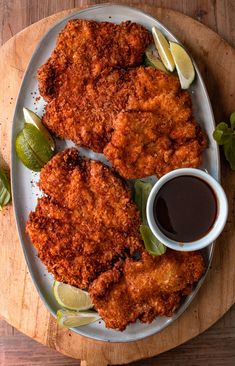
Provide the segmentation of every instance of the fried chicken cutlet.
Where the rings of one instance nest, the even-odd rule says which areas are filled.
[[[201,164],[202,158],[201,159],[202,152],[207,146],[207,141],[205,135],[200,127],[193,118],[191,98],[188,92],[181,90],[180,84],[178,78],[153,68],[146,68],[140,67],[129,71],[133,85],[130,84],[127,91],[128,97],[125,110],[123,110],[114,118],[112,126],[113,129],[109,143],[104,147],[104,153],[115,169],[125,178],[134,179],[152,175],[156,175],[159,177],[172,170],[177,168],[190,167],[197,167]]]
[[[131,194],[123,181],[111,169],[99,162],[80,158],[77,149],[68,149],[58,154],[49,161],[41,171],[39,186],[47,196],[39,199],[35,212],[31,212],[28,220],[26,230],[38,252],[38,256],[57,280],[82,288],[87,288],[99,274],[111,268],[118,260],[133,256],[143,250],[143,245],[139,232],[140,218],[139,213],[131,198]]]
[[[165,115],[160,109],[154,113],[150,112],[121,112],[116,119],[114,125],[114,131],[112,135],[111,140],[104,149],[104,153],[113,166],[119,173],[122,177],[133,179],[154,175],[160,177],[168,172],[177,168],[194,167],[198,167],[201,163],[201,153],[206,146],[206,139],[200,128],[194,120],[189,121],[176,124],[168,115]]]
[[[141,64],[145,49],[152,40],[151,34],[143,27],[135,23],[125,22],[118,25],[111,23],[75,19],[70,21],[59,35],[56,47],[48,61],[38,70],[39,89],[41,94],[49,103],[46,107],[46,112],[43,118],[43,123],[60,138],[73,140],[77,144],[90,148],[100,153],[108,141],[111,125],[112,115],[115,108],[112,101],[120,87],[123,73],[120,69]],[[119,111],[124,105],[120,96],[117,102],[121,103],[117,107]],[[119,72],[111,72],[118,67]]]
[[[47,62],[38,70],[39,89],[41,94],[47,102],[52,100],[58,93],[61,87],[67,82],[67,90],[71,90],[70,85],[68,81],[66,72],[69,71],[71,66],[75,66],[72,71],[73,77],[77,83],[85,83],[95,79],[105,70],[109,70],[114,67],[123,68],[139,65],[142,63],[143,55],[146,48],[152,41],[152,36],[143,26],[129,21],[123,22],[119,25],[108,22],[97,22],[92,20],[74,19],[68,22],[63,30],[59,34],[55,48]],[[82,74],[78,71],[82,70]]]
[[[118,263],[113,269],[101,274],[93,283],[89,291],[94,305],[96,309],[105,322],[107,327],[123,331],[129,323],[133,323],[138,319],[145,323],[149,323],[153,321],[156,316],[171,316],[175,310],[179,307],[182,296],[190,293],[194,284],[198,282],[205,270],[203,258],[200,252],[178,252],[168,249],[165,255],[154,257],[144,251],[140,261],[135,261],[131,259],[127,259],[124,263]]]

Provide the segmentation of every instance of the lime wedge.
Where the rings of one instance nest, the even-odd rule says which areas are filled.
[[[53,154],[53,152],[48,142],[43,135],[34,125],[26,123],[22,131],[25,139],[30,147],[38,158],[38,159],[44,163],[46,163],[52,158]]]
[[[195,72],[194,67],[192,61],[190,57],[184,48],[179,44],[174,42],[170,42],[170,48],[176,67],[181,85],[182,89],[188,89],[190,85],[193,81],[195,77]]]
[[[24,136],[23,131],[22,129],[17,136],[16,138],[15,145],[16,152],[19,158],[23,163],[26,167],[34,171],[40,171],[44,164],[36,155],[30,147]]]
[[[57,301],[61,306],[71,310],[87,310],[93,307],[90,296],[89,296],[88,292],[82,290],[72,286],[59,282],[55,281],[53,285],[53,287],[54,295]]]
[[[51,135],[42,123],[40,117],[32,111],[24,107],[23,110],[24,118],[26,123],[34,125],[43,135],[48,142],[50,146],[53,151],[55,150],[55,143]]]
[[[166,246],[157,239],[153,234],[150,228],[146,225],[140,225],[140,232],[145,245],[145,249],[152,255],[154,256],[158,256],[164,254],[166,251]]]
[[[150,66],[165,72],[167,72],[167,71],[164,65],[160,60],[156,49],[154,45],[149,45],[145,52],[145,60],[144,62],[146,66]]]
[[[7,205],[9,202],[11,198],[10,188],[10,184],[8,179],[5,173],[1,168],[0,170],[0,210],[2,210],[3,206]]]
[[[168,41],[166,39],[162,33],[155,27],[153,27],[152,30],[152,34],[154,39],[155,45],[157,49],[161,59],[163,63],[167,70],[173,72],[175,68],[175,64],[170,50]]]
[[[68,328],[81,326],[89,324],[98,320],[101,318],[97,312],[91,311],[81,312],[68,310],[64,309],[61,309],[57,311],[57,321],[60,326],[68,327]]]

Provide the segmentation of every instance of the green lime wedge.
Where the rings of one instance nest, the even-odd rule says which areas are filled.
[[[175,42],[170,42],[170,50],[175,63],[175,64],[179,78],[182,89],[188,89],[191,84],[194,80],[195,76],[195,70],[191,59],[186,50],[179,44]]]
[[[159,56],[157,52],[156,48],[153,44],[149,46],[148,47],[145,52],[145,58],[144,62],[146,66],[151,66],[156,68],[167,73],[169,73],[168,72],[164,65],[159,58]]]
[[[164,254],[166,251],[166,246],[159,241],[153,234],[149,227],[146,225],[141,225],[140,228],[141,235],[145,245],[146,250],[152,255],[154,256],[158,256]]]
[[[32,111],[24,107],[23,110],[24,118],[26,123],[34,125],[43,135],[49,144],[52,150],[54,151],[55,149],[55,143],[51,135],[44,125],[42,124],[41,119],[39,116]]]
[[[175,67],[174,59],[173,58],[169,47],[169,43],[165,37],[161,32],[160,30],[155,27],[152,27],[152,33],[155,44],[156,47],[160,56],[161,60],[166,68],[168,70],[172,72],[174,71]]]
[[[27,141],[24,136],[23,130],[21,130],[17,136],[16,138],[15,145],[16,152],[19,158],[28,169],[35,171],[40,171],[44,164],[36,155],[30,147]]]
[[[0,209],[1,211],[3,207],[8,204],[11,198],[11,194],[10,185],[9,181],[5,173],[1,168],[0,171]]]
[[[25,139],[30,147],[38,158],[38,159],[44,163],[46,163],[52,158],[53,154],[53,152],[48,142],[43,135],[34,125],[26,123],[22,131]]]
[[[70,285],[55,281],[53,287],[54,295],[57,301],[61,306],[71,310],[87,310],[93,307],[90,296],[87,292],[77,288]]]
[[[68,328],[81,326],[89,324],[98,320],[101,318],[97,312],[91,311],[81,312],[68,310],[64,309],[61,309],[57,311],[57,321],[60,326],[68,327]]]

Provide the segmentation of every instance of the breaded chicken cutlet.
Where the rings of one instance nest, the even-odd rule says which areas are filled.
[[[104,153],[113,166],[119,173],[122,176],[130,179],[134,179],[154,175],[161,176],[177,168],[198,167],[201,163],[201,154],[207,143],[204,135],[196,122],[192,120],[185,123],[175,123],[169,118],[164,116],[164,112],[160,110],[154,113],[152,112],[137,112],[133,111],[127,112],[121,112],[116,119],[114,125],[114,131],[112,135],[111,140],[104,149]]]
[[[114,68],[124,68],[136,66],[141,64],[143,59],[143,55],[146,48],[152,41],[152,36],[143,26],[129,21],[123,22],[119,25],[109,22],[97,22],[92,20],[74,19],[68,22],[57,38],[56,46],[47,62],[38,70],[39,88],[40,92],[46,101],[52,100],[58,93],[66,81],[67,77],[66,73],[70,71],[71,66],[75,66],[72,71],[73,77],[77,83],[81,82],[85,84],[91,81],[95,82],[102,72]],[[67,81],[67,88],[69,93],[71,87]],[[82,81],[81,77],[80,70],[82,70]]]
[[[139,213],[131,198],[131,193],[122,180],[111,169],[99,162],[80,158],[77,149],[68,149],[58,154],[48,162],[41,172],[39,186],[47,196],[39,199],[35,212],[30,213],[26,229],[32,242],[38,251],[38,255],[49,271],[54,275],[56,280],[86,289],[99,274],[113,267],[116,261],[130,257],[142,251],[144,247],[139,233],[140,217]]]
[[[110,140],[104,149],[104,153],[115,169],[125,178],[134,179],[152,175],[156,175],[159,177],[172,170],[177,168],[196,167],[200,166],[202,159],[202,152],[207,146],[207,139],[201,128],[194,119],[192,112],[192,105],[189,93],[181,90],[179,79],[173,76],[153,68],[148,68],[140,67],[135,69],[127,71],[126,74],[130,74],[128,86],[126,92],[126,107],[113,119],[112,128],[112,132]]]
[[[84,146],[98,152],[102,152],[104,147],[109,140],[111,129],[112,115],[116,107],[119,112],[125,105],[126,100],[122,101],[124,92],[117,98],[115,108],[113,101],[122,84],[123,69],[142,64],[144,50],[152,40],[151,34],[143,27],[135,23],[125,22],[118,25],[106,22],[98,23],[94,21],[74,19],[68,22],[66,26],[59,35],[56,46],[50,58],[38,71],[39,89],[41,94],[48,103],[43,119],[43,123],[60,138],[73,140],[76,144]]]
[[[192,287],[201,277],[205,270],[203,258],[200,252],[178,252],[168,249],[165,255],[154,257],[146,252],[143,253],[141,260],[135,261],[128,259],[123,263],[119,263],[112,269],[102,274],[93,283],[89,291],[94,305],[98,312],[105,322],[107,327],[124,331],[127,325],[134,322],[138,319],[145,323],[150,323],[154,320],[156,316],[172,316],[173,312],[179,307],[183,295],[187,295],[192,291]]]

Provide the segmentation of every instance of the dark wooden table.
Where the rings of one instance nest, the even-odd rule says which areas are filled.
[[[201,335],[178,347],[154,358],[134,363],[133,365],[144,366],[199,366],[207,366],[211,365],[216,366],[235,366],[235,304],[227,314],[212,327]],[[51,365],[62,366],[79,365],[79,361],[64,356],[31,340],[0,319],[0,365],[5,366],[47,366]],[[169,8],[182,12],[198,20],[215,31],[228,42],[231,46],[235,47],[235,0],[157,0],[143,1],[136,1],[136,4],[141,3],[153,4],[157,6]],[[66,9],[73,8],[80,5],[81,1],[71,0],[0,0],[0,46],[16,33],[33,23],[56,12]],[[86,2],[91,4],[100,3],[109,1],[88,1]],[[121,3],[128,3],[128,1],[118,1]],[[235,109],[235,99],[234,101],[234,111]]]

